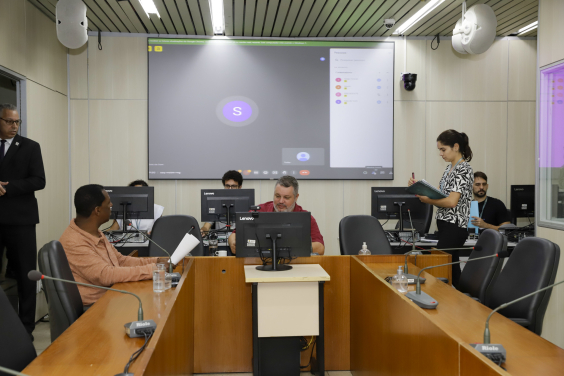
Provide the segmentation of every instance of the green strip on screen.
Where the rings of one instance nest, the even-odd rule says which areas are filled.
[[[148,44],[153,45],[157,44],[162,45],[217,45],[238,45],[261,46],[291,46],[324,47],[371,47],[369,48],[383,47],[383,42],[350,42],[328,41],[283,40],[248,40],[218,39],[213,40],[205,39],[174,39],[148,38]]]

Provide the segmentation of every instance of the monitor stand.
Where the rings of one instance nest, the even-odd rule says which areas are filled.
[[[123,213],[122,228],[123,228],[122,232],[125,233],[132,232],[136,232],[138,231],[128,230],[127,229],[127,206],[132,204],[130,203],[132,202],[120,202],[119,206],[123,206]]]
[[[277,234],[276,237],[271,237],[271,234],[266,234],[266,239],[270,238],[272,241],[272,249],[273,247],[272,256],[272,265],[263,265],[255,267],[257,270],[266,271],[282,271],[291,270],[293,266],[282,264],[277,264],[277,258],[276,239],[280,239],[282,236],[281,234]]]

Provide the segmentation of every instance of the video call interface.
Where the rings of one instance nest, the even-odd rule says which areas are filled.
[[[393,180],[393,92],[394,44],[390,42],[341,42],[307,41],[170,39],[148,38],[149,71],[149,179],[217,179],[230,169],[239,170],[246,179],[276,179],[284,175],[292,175],[300,179],[328,179]]]

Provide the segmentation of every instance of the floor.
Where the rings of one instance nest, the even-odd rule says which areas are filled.
[[[48,322],[38,322],[35,329],[33,333],[35,339],[33,343],[38,355],[42,352],[51,344],[50,335],[50,328]],[[193,376],[252,376],[252,373],[227,373],[225,374],[196,374]],[[352,376],[351,372],[347,371],[327,371],[325,376]],[[307,376],[312,374],[309,372],[302,372],[302,375]]]
[[[33,344],[35,348],[38,355],[42,353],[51,343],[50,331],[49,322],[40,322],[42,321],[36,323],[35,331],[33,332],[34,340]]]

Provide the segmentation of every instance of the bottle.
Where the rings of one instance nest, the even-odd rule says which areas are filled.
[[[403,293],[408,291],[408,282],[407,278],[403,273],[402,266],[399,266],[398,270],[396,275],[393,276],[392,281],[392,286],[398,290],[398,291]]]
[[[362,248],[358,253],[358,255],[371,255],[371,253],[367,248],[366,242],[363,242]]]

